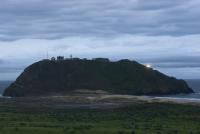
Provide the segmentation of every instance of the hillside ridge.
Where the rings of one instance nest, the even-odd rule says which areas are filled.
[[[184,80],[179,80],[173,77],[170,77],[156,70],[147,67],[135,61],[131,61],[126,59],[117,61],[111,61],[108,59],[102,58],[98,58],[91,60],[86,59],[72,58],[74,59],[52,60],[43,60],[35,63],[26,68],[22,74],[17,78],[15,82],[10,85],[5,91],[3,95],[6,96],[18,97],[29,96],[38,96],[61,95],[65,95],[71,93],[76,90],[86,89],[89,90],[102,90],[114,94],[144,95],[165,94],[192,93],[193,91],[187,84]]]

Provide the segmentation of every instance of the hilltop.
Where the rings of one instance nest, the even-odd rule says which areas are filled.
[[[89,90],[93,91],[100,90],[105,91],[109,93],[116,94],[143,95],[166,94],[189,93],[194,92],[188,86],[184,80],[179,80],[173,77],[170,77],[156,70],[147,67],[135,61],[125,60],[115,61],[109,61],[109,59],[98,58],[91,60],[74,58],[74,59],[47,60],[43,60],[35,63],[26,68],[22,74],[17,78],[17,80],[6,89],[3,95],[6,96],[20,97],[27,96],[39,96],[60,95],[64,95],[73,93],[74,91]]]

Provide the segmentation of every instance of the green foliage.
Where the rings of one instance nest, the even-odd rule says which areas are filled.
[[[200,131],[200,120],[199,116],[200,112],[200,107],[179,105],[165,104],[136,104],[131,106],[122,108],[114,109],[47,109],[39,108],[24,110],[23,107],[14,108],[10,109],[9,107],[0,107],[0,133],[5,134],[59,134],[125,134],[189,134],[198,134]]]

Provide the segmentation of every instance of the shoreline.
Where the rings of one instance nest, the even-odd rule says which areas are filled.
[[[124,95],[103,94],[84,94],[75,95],[57,96],[36,97],[0,97],[0,106],[11,105],[9,106],[19,107],[24,106],[22,107],[27,107],[31,108],[32,107],[57,108],[61,109],[70,108],[87,108],[91,109],[92,108],[103,109],[123,107],[129,105],[140,104],[144,104],[146,103],[151,104],[155,103],[166,104],[174,104],[187,105],[191,105],[200,106],[200,99],[190,98],[181,98],[169,97],[149,96],[144,96]]]
[[[188,98],[172,97],[166,97],[162,96],[164,97],[156,96],[142,96],[126,95],[106,95],[101,98],[103,99],[119,99],[129,102],[140,101],[150,103],[166,103],[181,104],[198,105],[200,106],[200,99],[194,98]]]

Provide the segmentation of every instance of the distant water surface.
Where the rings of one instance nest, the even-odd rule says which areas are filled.
[[[192,80],[185,80],[188,84],[195,92],[200,93],[200,79],[196,79]]]
[[[2,95],[4,91],[12,82],[13,81],[0,81],[0,97]]]
[[[174,95],[160,96],[158,97],[166,97],[179,98],[194,99],[200,99],[200,79],[188,79],[190,80],[185,80],[188,84],[190,88],[192,88],[195,93],[189,94],[180,94]]]

